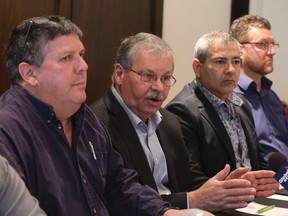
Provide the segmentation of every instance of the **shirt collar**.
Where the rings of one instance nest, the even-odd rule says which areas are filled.
[[[42,101],[33,95],[28,91],[19,85],[17,84],[13,84],[12,87],[23,99],[27,98],[32,105],[37,111],[42,118],[47,122],[58,121],[58,120],[52,106]],[[85,112],[83,111],[85,106],[83,103],[76,113],[74,113],[72,117],[76,115],[81,112],[81,113]]]
[[[198,86],[203,93],[213,106],[216,110],[219,108],[224,105],[230,108],[234,105],[238,107],[239,107],[243,104],[243,100],[233,92],[229,94],[225,101],[222,100],[213,94],[208,90],[199,82],[198,81],[196,82]]]
[[[248,76],[243,72],[241,72],[239,77],[238,86],[245,91],[247,91],[248,88],[251,87],[256,89],[256,84],[253,79]],[[265,76],[264,75],[261,81],[262,83],[261,82],[262,89],[266,89],[269,90],[272,86],[273,82]]]

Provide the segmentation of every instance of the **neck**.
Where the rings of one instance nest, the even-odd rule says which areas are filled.
[[[263,76],[259,74],[252,71],[251,71],[244,69],[243,68],[243,72],[249,77],[256,83],[256,88],[258,92],[261,92],[261,88],[262,88],[261,86],[262,82],[261,84],[262,78]]]

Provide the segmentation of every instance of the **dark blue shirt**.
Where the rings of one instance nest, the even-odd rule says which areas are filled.
[[[258,93],[256,87],[256,83],[249,77],[242,72],[241,72],[238,83],[238,85],[235,90],[235,92],[244,95],[248,101],[251,107],[255,123],[256,131],[259,141],[264,151],[265,155],[265,159],[268,160],[269,156],[274,152],[281,152],[288,157],[288,123],[285,114],[283,106],[280,100],[276,94],[271,88],[273,82],[266,77],[262,77],[262,88],[260,93]]]
[[[53,108],[37,99],[18,85],[14,85],[0,97],[0,123],[2,127],[0,135],[0,153],[7,158],[23,179],[31,193],[38,198],[40,205],[49,216],[80,216],[97,215],[101,216],[112,215],[151,215],[155,215],[159,208],[165,204],[160,197],[157,192],[146,186],[141,186],[138,182],[136,172],[124,168],[122,158],[112,149],[110,139],[106,131],[98,121],[87,106],[83,104],[77,113],[72,116],[73,124],[73,135],[72,148],[68,143],[62,125],[53,112]]]

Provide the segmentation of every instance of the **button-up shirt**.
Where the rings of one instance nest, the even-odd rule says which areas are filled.
[[[242,105],[243,101],[237,95],[233,93],[229,94],[225,102],[214,95],[199,83],[198,84],[200,89],[210,102],[215,109],[219,116],[230,138],[235,155],[236,167],[242,167],[247,166],[251,167],[250,160],[248,153],[248,149],[245,134],[242,127],[240,118],[238,112],[239,107]]]
[[[13,85],[0,99],[0,120],[2,127],[0,134],[0,153],[7,158],[23,179],[31,193],[39,200],[40,205],[49,216],[80,216],[97,215],[101,216],[116,215],[155,215],[161,206],[165,204],[156,192],[146,186],[142,186],[138,183],[135,171],[125,169],[121,157],[112,147],[108,134],[87,106],[83,104],[79,110],[72,116],[73,128],[72,148],[68,143],[60,121],[56,117],[52,107],[42,102],[18,85]]]
[[[259,141],[264,151],[265,155],[265,159],[268,160],[269,156],[274,152],[279,152],[283,153],[288,158],[288,123],[285,114],[283,106],[280,100],[276,94],[271,88],[273,82],[266,77],[262,77],[262,88],[260,93],[258,93],[256,83],[252,79],[242,72],[241,72],[238,83],[238,85],[235,89],[235,92],[244,95],[248,101],[251,107],[255,123],[256,131]]]
[[[160,123],[162,119],[162,116],[159,111],[158,111],[150,117],[147,124],[144,123],[125,103],[122,98],[118,93],[113,85],[112,85],[111,89],[114,95],[127,114],[137,134],[145,154],[148,161],[149,165],[157,186],[158,191],[160,195],[167,195],[172,193],[168,187],[169,183],[168,176],[167,164],[165,156],[156,133],[157,127]]]

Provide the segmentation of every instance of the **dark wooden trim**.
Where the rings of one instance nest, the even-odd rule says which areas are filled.
[[[160,37],[162,37],[163,18],[163,0],[151,0],[151,29],[152,33]]]
[[[249,0],[232,0],[231,5],[231,12],[230,23],[231,23],[237,18],[243,16],[241,15],[249,14]]]

